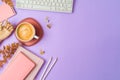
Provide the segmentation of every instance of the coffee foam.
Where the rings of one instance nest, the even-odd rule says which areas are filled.
[[[33,38],[34,34],[34,30],[32,26],[26,23],[19,25],[18,29],[17,30],[17,34],[20,39],[26,41],[27,40],[31,40],[29,39]]]

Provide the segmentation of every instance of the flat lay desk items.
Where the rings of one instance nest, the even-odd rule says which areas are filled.
[[[42,28],[42,27],[38,21],[33,18],[29,17],[22,20],[15,26],[11,24],[8,20],[8,19],[13,17],[18,14],[17,13],[14,8],[14,6],[11,0],[1,0],[3,1],[1,5],[0,6],[0,42],[1,44],[3,40],[4,41],[14,33],[14,34],[19,42],[17,43],[13,43],[10,45],[3,46],[3,50],[0,50],[0,55],[2,55],[4,59],[0,60],[0,66],[2,69],[4,65],[9,59],[9,63],[8,63],[6,68],[5,68],[0,76],[0,80],[34,80],[40,70],[44,66],[45,62],[46,61],[42,58],[34,54],[29,50],[28,50],[24,47],[27,47],[32,46],[36,44],[42,39],[44,32]],[[47,2],[45,3],[46,0],[44,2],[44,7],[41,6],[42,4],[41,0],[38,0],[39,4],[41,4],[41,5],[37,5],[37,4],[38,3],[33,0],[16,0],[16,4],[17,8],[19,8],[31,10],[40,10],[47,11],[64,12],[71,13],[72,11],[73,4],[73,0],[66,0],[63,2],[60,1],[62,0],[54,0],[52,3],[52,0],[50,0],[51,2],[51,6],[53,5],[53,7],[50,7],[52,9],[49,9],[47,4],[50,2]],[[53,57],[50,57],[49,61],[48,61],[46,66],[40,78],[40,80],[45,80],[49,73],[57,62],[58,58],[53,59]],[[52,28],[51,27],[48,23],[48,28]],[[61,6],[61,8],[58,8],[58,6]],[[47,22],[49,23],[48,17],[47,19],[48,20]],[[27,4],[31,3],[30,5]],[[32,4],[33,1],[34,4]],[[56,9],[53,9],[54,8]],[[53,61],[53,64],[52,62]]]

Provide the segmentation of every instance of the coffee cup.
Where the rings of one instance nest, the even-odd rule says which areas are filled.
[[[38,39],[40,38],[36,35],[36,31],[34,27],[31,23],[27,22],[23,22],[19,24],[16,29],[15,34],[18,40],[22,42],[28,42],[32,40],[33,39]]]

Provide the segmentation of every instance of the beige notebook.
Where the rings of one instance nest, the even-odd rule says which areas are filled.
[[[25,80],[34,80],[35,77],[41,68],[44,62],[44,60],[39,57],[35,55],[31,52],[20,46],[19,46],[16,52],[17,52],[17,53],[21,51],[28,57],[36,64],[36,66],[27,77]]]

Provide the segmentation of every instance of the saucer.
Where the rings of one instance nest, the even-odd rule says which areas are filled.
[[[43,36],[43,30],[41,26],[35,19],[31,18],[27,18],[21,21],[21,22],[16,25],[18,25],[23,22],[27,22],[31,23],[34,27],[36,31],[36,35],[40,38],[36,39],[32,39],[31,41],[27,42],[23,42],[19,41],[24,45],[26,46],[30,46],[34,45],[40,41]]]

